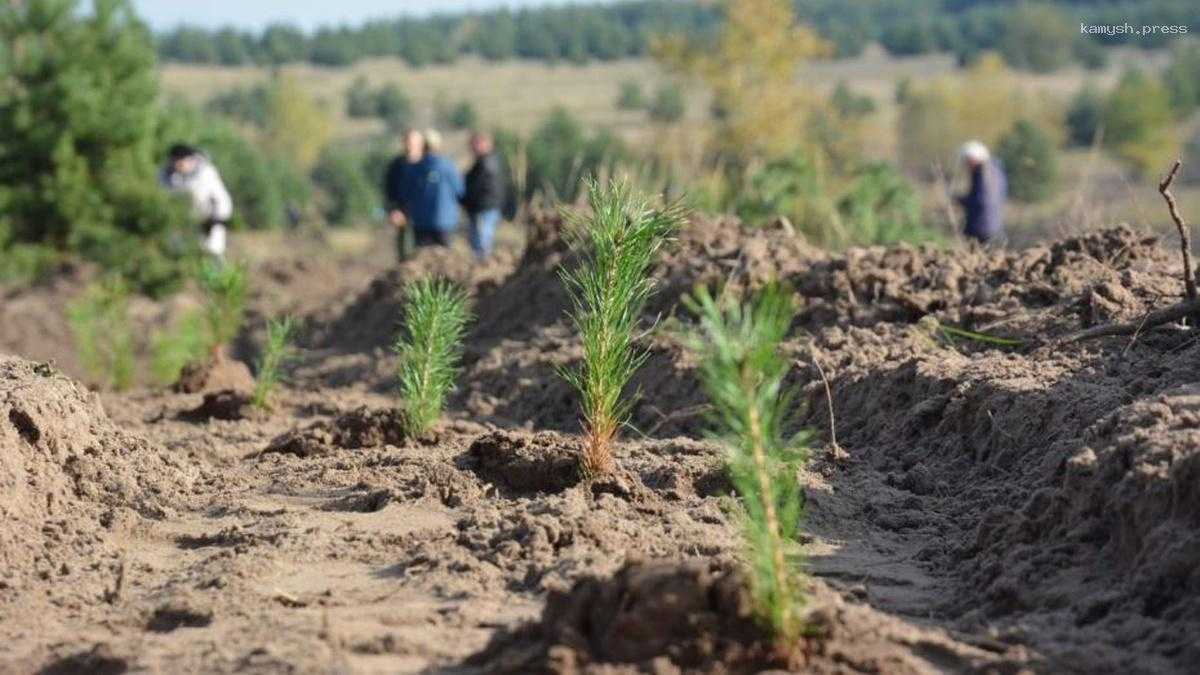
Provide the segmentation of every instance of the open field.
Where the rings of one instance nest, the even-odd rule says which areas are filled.
[[[688,322],[678,300],[696,284],[727,280],[735,289],[776,277],[794,286],[800,313],[782,348],[798,391],[797,422],[815,432],[809,465],[798,476],[808,514],[798,536],[807,554],[809,630],[791,664],[767,648],[733,582],[741,554],[719,447],[707,440],[695,361],[666,329],[642,337],[652,356],[635,381],[644,394],[617,449],[617,475],[583,482],[575,471],[580,441],[576,401],[554,370],[581,358],[556,269],[575,262],[560,243],[558,220],[530,222],[528,245],[510,238],[495,261],[477,266],[461,251],[427,251],[397,269],[389,269],[386,239],[343,234],[333,243],[274,235],[233,242],[252,261],[250,323],[234,343],[231,357],[249,362],[262,344],[262,319],[288,310],[302,320],[301,353],[272,412],[252,412],[211,388],[193,393],[141,387],[126,393],[92,393],[73,381],[70,337],[52,319],[79,287],[78,270],[40,287],[5,290],[0,384],[0,672],[595,673],[691,672],[940,673],[951,672],[1184,673],[1197,663],[1200,626],[1200,445],[1195,441],[1199,346],[1193,329],[1170,327],[1074,345],[1053,341],[1083,326],[1135,320],[1181,294],[1174,246],[1121,227],[1014,251],[880,249],[823,254],[778,229],[746,229],[727,221],[694,221],[653,267],[661,288],[641,319]],[[442,423],[421,439],[396,433],[392,342],[407,284],[436,271],[469,287],[477,319],[466,342],[465,368]],[[925,319],[1022,341],[1015,349],[939,334]],[[135,312],[140,334],[162,324],[174,309],[152,303]],[[813,358],[829,376],[829,401]]]

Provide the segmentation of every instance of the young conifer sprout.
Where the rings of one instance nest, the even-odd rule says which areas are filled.
[[[199,267],[197,278],[198,284],[204,296],[204,312],[210,343],[210,350],[214,358],[220,356],[220,350],[236,336],[241,328],[244,318],[247,285],[245,271],[242,267],[210,259],[206,259]]]
[[[119,391],[128,388],[133,382],[135,339],[130,325],[128,308],[129,288],[120,277],[114,276],[88,286],[82,296],[68,304],[67,318],[82,363],[92,381]]]
[[[789,366],[776,347],[786,337],[795,313],[789,293],[770,285],[748,302],[718,302],[703,288],[684,301],[699,320],[699,326],[684,339],[700,358],[699,377],[712,403],[714,431],[728,452],[727,469],[743,506],[741,523],[748,546],[750,592],[758,615],[782,645],[790,644],[802,629],[799,611],[805,601],[798,577],[788,562],[795,557],[792,536],[802,512],[796,471],[805,458],[802,436],[788,437],[784,434],[792,398],[782,385]]]
[[[606,187],[589,180],[587,193],[592,214],[572,227],[572,244],[582,258],[577,268],[559,272],[572,300],[571,318],[583,341],[583,359],[580,367],[559,371],[580,396],[585,439],[580,465],[585,476],[607,474],[614,468],[610,444],[620,427],[626,423],[637,396],[623,397],[623,390],[647,356],[634,342],[641,312],[654,290],[655,283],[648,273],[650,265],[683,221],[679,208],[652,209],[644,198],[633,194],[627,183],[613,180]]]
[[[462,353],[462,345],[471,316],[466,293],[448,281],[424,279],[411,285],[407,291],[404,303],[404,330],[395,343],[394,350],[398,357],[398,374],[405,432],[414,437],[425,433],[440,417],[447,394],[453,389]]]
[[[289,315],[279,319],[269,320],[267,326],[267,338],[262,355],[256,365],[257,375],[255,387],[251,401],[256,408],[265,409],[268,405],[270,396],[281,379],[281,368],[295,355],[291,344],[297,326]]]

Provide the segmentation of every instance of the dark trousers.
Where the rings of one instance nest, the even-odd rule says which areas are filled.
[[[413,227],[406,226],[396,231],[396,239],[397,257],[399,262],[404,262],[410,259],[414,252],[416,245],[413,232]]]
[[[415,232],[415,242],[417,247],[438,246],[449,247],[451,243],[450,233],[437,230],[416,229]]]

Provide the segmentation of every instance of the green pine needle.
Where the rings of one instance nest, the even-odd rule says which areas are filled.
[[[440,418],[447,395],[452,390],[458,373],[466,330],[471,317],[466,292],[447,281],[436,281],[424,279],[409,287],[404,302],[404,333],[395,341],[394,350],[398,357],[398,376],[406,429],[409,435],[418,436],[426,432]]]
[[[67,318],[80,359],[90,379],[95,383],[117,390],[124,390],[133,383],[135,340],[130,324],[128,308],[129,290],[127,284],[119,277],[114,275],[88,286],[82,295],[67,307]]]
[[[210,342],[210,349],[215,352],[235,338],[240,331],[243,323],[247,288],[247,281],[245,269],[238,265],[227,264],[213,259],[205,259],[199,266],[197,274],[197,282],[204,296],[204,309]]]
[[[603,474],[613,470],[609,443],[628,418],[637,396],[623,397],[623,390],[646,358],[646,353],[634,345],[640,314],[655,288],[655,281],[648,273],[651,264],[684,220],[680,208],[652,209],[643,197],[634,194],[627,183],[615,180],[604,187],[594,181],[587,181],[591,216],[575,223],[569,234],[574,249],[580,252],[581,262],[574,270],[560,270],[560,277],[572,300],[571,318],[583,341],[583,361],[579,367],[560,369],[560,374],[580,395],[586,443],[581,463],[585,475]]]
[[[796,311],[789,293],[770,285],[747,303],[716,301],[706,289],[699,289],[683,303],[699,318],[699,325],[684,341],[700,356],[699,377],[714,407],[710,417],[717,435],[726,448],[729,474],[743,506],[741,524],[747,543],[751,592],[759,618],[783,645],[791,642],[802,630],[799,610],[805,602],[801,582],[790,561],[799,556],[791,539],[802,514],[800,490],[796,472],[806,458],[802,436],[790,437],[784,434],[793,400],[782,384],[790,366],[778,351],[778,344],[786,338]]]
[[[267,326],[267,340],[261,357],[256,364],[257,378],[251,402],[256,408],[265,409],[268,405],[270,396],[281,379],[281,369],[293,358],[295,353],[291,344],[296,331],[296,325],[289,315],[279,319],[269,320]]]

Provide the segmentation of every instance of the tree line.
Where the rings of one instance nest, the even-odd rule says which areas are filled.
[[[289,24],[274,24],[257,33],[230,27],[212,30],[184,25],[156,36],[159,58],[174,62],[229,65],[307,63],[333,67],[350,65],[364,58],[397,57],[414,66],[452,62],[468,54],[492,61],[523,59],[552,63],[602,61],[643,56],[652,50],[657,35],[678,33],[704,37],[717,31],[721,17],[719,3],[628,0],[619,3],[549,7],[369,21],[355,27],[325,27],[309,33]],[[1055,5],[1026,3],[1013,0],[867,0],[852,3],[841,0],[796,0],[796,15],[830,42],[837,57],[856,57],[868,44],[877,42],[895,56],[950,52],[965,64],[987,51],[998,51],[1010,67],[1046,72],[1074,62],[1098,68],[1106,61],[1102,45],[1128,43],[1147,48],[1159,48],[1179,35],[1165,32],[1142,36],[1127,33],[1082,35],[1077,24],[1193,26],[1194,12],[1181,0],[1073,0]]]

